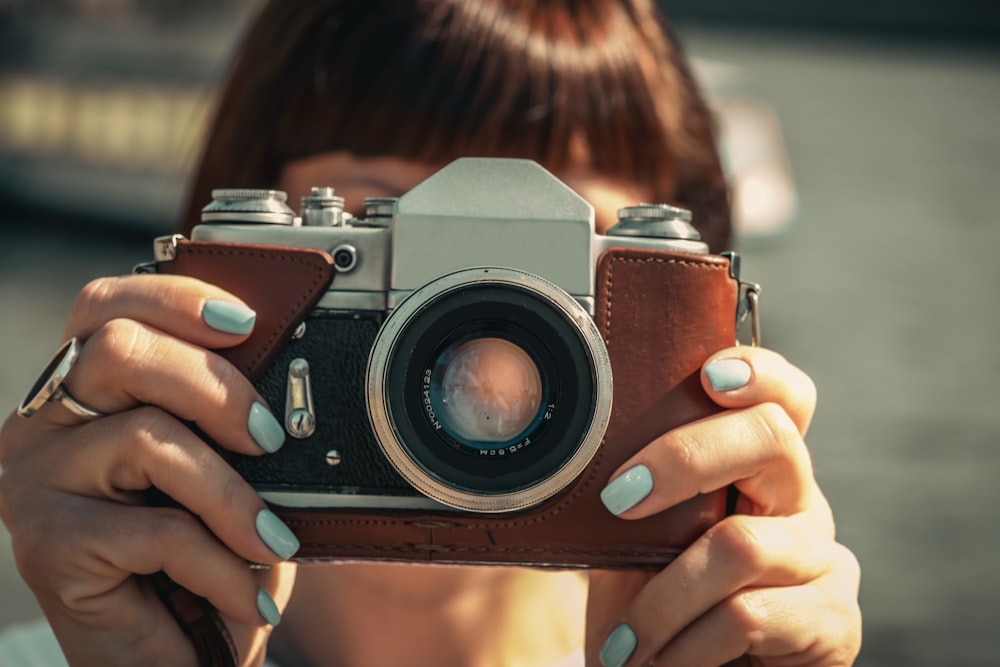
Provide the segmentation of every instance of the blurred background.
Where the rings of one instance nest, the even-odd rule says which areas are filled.
[[[1000,243],[1000,3],[983,0],[844,0],[838,3],[803,3],[786,0],[671,0],[665,3],[718,113],[736,201],[739,239],[746,275],[763,284],[764,341],[808,371],[819,385],[820,407],[809,437],[818,476],[838,516],[840,537],[861,560],[865,642],[859,666],[1000,665],[1000,500],[994,492],[1000,473],[1000,362],[993,343],[1000,320],[1000,270],[996,259]],[[227,56],[259,0],[0,0],[0,405],[14,407],[55,347],[75,292],[91,277],[120,273],[151,257],[151,237],[172,231]],[[0,527],[0,629],[40,616],[31,596],[16,575],[6,534]]]

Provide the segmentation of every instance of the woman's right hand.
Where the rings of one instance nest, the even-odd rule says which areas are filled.
[[[187,590],[208,599],[221,613],[232,634],[243,666],[261,664],[267,638],[290,594],[295,566],[279,565],[299,547],[292,533],[267,509],[262,499],[227,463],[183,422],[192,422],[222,448],[243,454],[265,455],[281,446],[285,433],[248,380],[233,365],[209,350],[233,346],[246,339],[253,326],[254,312],[230,294],[192,278],[140,275],[94,280],[77,297],[63,340],[76,336],[83,345],[79,357],[63,384],[74,399],[106,415],[88,422],[51,400],[28,419],[12,413],[0,430],[0,517],[9,529],[18,570],[34,592],[72,665],[196,665],[194,649],[143,576],[162,571]],[[158,488],[184,508],[144,506],[144,490]],[[277,566],[264,571],[251,569],[247,561]]]

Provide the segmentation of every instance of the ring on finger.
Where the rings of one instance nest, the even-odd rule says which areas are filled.
[[[32,417],[46,402],[59,403],[73,414],[86,420],[93,420],[106,415],[79,402],[68,392],[63,383],[78,357],[80,345],[77,338],[73,337],[64,343],[49,362],[33,385],[27,396],[18,408],[17,413],[24,418]]]

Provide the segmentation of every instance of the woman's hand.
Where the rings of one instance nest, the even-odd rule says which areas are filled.
[[[860,649],[861,625],[857,599],[860,573],[857,561],[850,551],[835,541],[833,514],[814,477],[809,454],[803,439],[815,409],[815,386],[806,375],[770,350],[737,346],[714,355],[703,368],[702,382],[709,395],[726,411],[674,430],[652,442],[618,470],[601,496],[610,510],[627,520],[650,516],[695,495],[734,485],[740,491],[735,513],[714,526],[658,575],[593,572],[588,617],[588,664],[600,662],[607,667],[662,665],[716,667],[745,655],[749,664],[773,667],[834,667],[852,665]]]
[[[75,400],[105,415],[89,421],[50,401],[29,418],[11,415],[0,430],[0,516],[9,529],[18,570],[37,597],[72,665],[196,665],[193,647],[142,576],[162,571],[187,590],[208,599],[222,614],[234,638],[243,665],[260,664],[267,637],[290,593],[295,568],[289,565],[254,572],[247,562],[278,565],[298,548],[297,540],[237,473],[183,422],[192,422],[221,447],[247,455],[266,455],[282,445],[285,433],[247,379],[234,366],[208,350],[242,343],[253,328],[255,313],[226,292],[189,278],[146,275],[96,280],[77,297],[64,338],[82,341],[81,353],[63,384]],[[145,507],[144,491],[154,486],[185,508]]]

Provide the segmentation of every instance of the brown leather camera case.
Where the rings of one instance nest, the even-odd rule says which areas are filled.
[[[583,474],[564,491],[540,506],[510,514],[432,513],[415,511],[309,510],[274,507],[302,541],[298,560],[386,560],[452,563],[524,564],[561,567],[661,568],[726,513],[727,489],[699,496],[643,520],[626,521],[610,514],[598,496],[618,467],[657,437],[678,426],[710,415],[720,410],[703,392],[698,374],[706,357],[735,343],[738,284],[725,257],[619,247],[606,252],[598,261],[595,317],[610,354],[614,385],[613,410],[603,444]],[[239,296],[258,312],[258,324],[251,338],[241,346],[220,352],[253,379],[330,285],[332,273],[328,254],[314,250],[180,241],[176,259],[159,264],[159,272],[189,275],[209,281]]]

